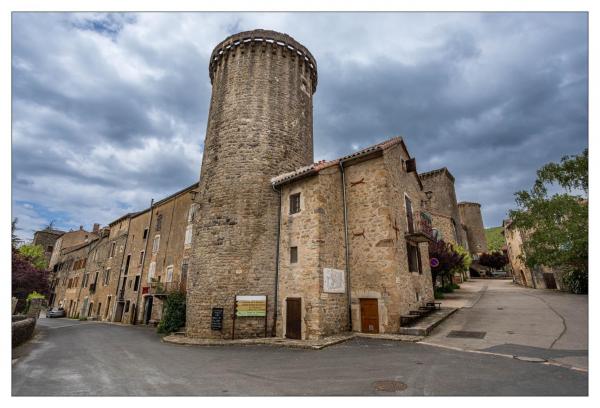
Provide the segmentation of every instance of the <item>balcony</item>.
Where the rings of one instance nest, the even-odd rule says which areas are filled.
[[[408,226],[409,230],[405,234],[405,238],[410,241],[414,243],[430,242],[434,241],[433,231],[432,224],[432,218],[428,213],[424,212],[420,212],[419,214],[415,214],[415,218],[409,218]]]
[[[160,296],[165,296],[172,292],[186,292],[186,287],[185,282],[151,282],[148,288],[147,293],[151,295]]]

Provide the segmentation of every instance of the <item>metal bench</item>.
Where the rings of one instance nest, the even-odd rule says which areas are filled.
[[[433,308],[433,309],[437,309],[440,310],[441,308],[441,302],[428,302],[426,305]]]

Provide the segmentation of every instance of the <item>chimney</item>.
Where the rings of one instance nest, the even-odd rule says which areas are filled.
[[[84,226],[80,225],[79,230],[82,231],[83,231],[83,227]]]
[[[93,231],[94,233],[98,233],[100,226],[100,224],[98,223],[94,223],[93,226]]]

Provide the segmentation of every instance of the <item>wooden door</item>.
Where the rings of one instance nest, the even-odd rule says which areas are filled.
[[[361,323],[361,331],[364,333],[379,333],[378,303],[377,299],[360,299]]]
[[[301,298],[287,298],[286,301],[286,332],[285,337],[292,339],[301,339]]]
[[[554,275],[553,273],[543,273],[543,278],[547,289],[556,289],[557,287]]]

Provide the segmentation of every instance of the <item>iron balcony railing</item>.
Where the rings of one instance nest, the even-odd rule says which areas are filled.
[[[185,292],[186,288],[185,282],[150,282],[148,290],[148,294],[155,295],[165,295],[172,292]]]
[[[434,236],[432,224],[432,219],[430,214],[426,212],[422,211],[413,215],[412,225],[409,224],[409,229],[405,235],[406,239],[417,243],[422,242],[434,241]]]

